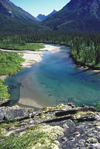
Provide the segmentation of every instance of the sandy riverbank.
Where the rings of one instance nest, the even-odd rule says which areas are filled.
[[[45,48],[43,48],[38,51],[25,51],[11,50],[0,49],[0,50],[4,51],[13,52],[17,52],[18,54],[22,54],[24,59],[26,59],[24,60],[26,61],[21,64],[24,68],[27,67],[32,67],[30,66],[37,62],[40,62],[42,59],[44,52],[42,51],[48,51],[52,53],[55,53],[60,51],[60,47],[46,44],[44,44]],[[4,76],[1,78],[6,78]]]
[[[23,53],[23,57],[25,60],[26,61],[22,63],[22,65],[24,68],[27,67],[32,67],[29,65],[32,65],[37,62],[40,62],[42,59],[44,52],[42,51],[48,51],[52,53],[55,53],[60,51],[60,47],[55,46],[51,45],[44,44],[45,48],[43,48],[38,51],[23,51],[25,52],[21,51],[22,55]]]
[[[46,44],[44,44],[45,48],[43,48],[38,51],[22,51],[12,50],[8,50],[0,49],[0,50],[4,51],[13,52],[17,52],[18,54],[22,54],[24,59],[26,59],[24,60],[26,61],[21,64],[23,67],[24,68],[32,67],[30,66],[36,63],[36,62],[40,62],[42,59],[44,52],[44,51],[48,51],[52,53],[55,53],[60,51],[60,47],[59,46],[55,46]],[[37,103],[36,100],[38,99],[33,99],[33,93],[30,92],[32,91],[28,92],[27,93],[27,83],[28,81],[27,78],[24,85],[20,87],[20,98],[18,102],[18,105],[23,105],[21,106],[29,107],[42,108],[41,104]],[[4,79],[8,76],[1,76],[0,78]],[[22,87],[25,86],[26,86],[26,87]]]
[[[31,82],[28,81],[28,78],[25,78],[26,81],[22,82],[23,86],[20,87],[20,98],[18,102],[18,105],[28,106],[29,108],[29,106],[32,107],[30,106],[37,108],[42,108],[41,103],[40,105],[38,99],[39,101],[38,93],[36,98],[35,96],[33,100],[33,92],[35,89],[35,88],[31,90],[28,90],[28,93],[27,90],[30,85],[31,87]],[[30,67],[30,65],[35,64],[33,63],[40,62],[42,59],[42,57],[44,53],[44,51],[48,51],[52,53],[55,53],[60,51],[60,47],[51,45],[44,44],[45,48],[41,49],[40,50],[35,52],[33,51],[28,51],[23,53],[23,58],[25,58],[25,62],[22,64],[24,68],[25,67]],[[23,87],[24,86],[26,87]]]

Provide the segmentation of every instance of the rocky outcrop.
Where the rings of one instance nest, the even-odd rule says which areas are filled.
[[[84,149],[88,148],[95,149],[100,149],[100,112],[95,111],[97,110],[95,109],[97,108],[84,106],[78,107],[72,104],[68,104],[66,105],[60,104],[62,105],[57,105],[53,107],[45,107],[37,111],[33,111],[35,110],[33,109],[22,108],[18,106],[10,107],[1,107],[0,110],[0,119],[1,123],[9,123],[13,121],[14,122],[9,129],[5,128],[5,129],[0,128],[1,130],[5,131],[2,141],[2,137],[0,142],[4,141],[6,138],[14,136],[19,136],[26,133],[26,130],[32,129],[36,126],[38,126],[38,131],[41,132],[49,134],[53,139],[56,143],[56,148],[65,149]],[[38,142],[36,147],[41,146]],[[50,132],[50,133],[47,132],[51,131]]]
[[[0,119],[1,123],[4,122],[11,122],[17,120],[19,121],[30,118],[30,113],[30,109],[25,108],[27,109],[23,108],[22,108],[18,106],[14,106],[12,107],[0,107]],[[31,111],[32,112],[35,110],[33,109]],[[31,116],[32,118],[32,115]]]
[[[55,122],[59,122],[64,120],[68,120],[69,119],[74,121],[74,120],[78,122],[91,121],[100,120],[100,112],[97,112],[95,107],[81,106],[83,107],[76,107],[75,105],[71,104],[63,105],[62,103],[61,105],[57,105],[53,107],[45,107],[39,110],[35,111],[33,110],[35,109],[22,108],[18,106],[8,107],[0,107],[0,121],[3,122],[8,119],[9,119],[9,121],[13,119],[13,120],[17,120],[22,121],[20,120],[32,118],[34,122],[34,124],[47,123]]]

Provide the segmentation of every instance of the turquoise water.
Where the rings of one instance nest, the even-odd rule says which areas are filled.
[[[44,106],[51,106],[56,104],[63,103],[65,104],[71,102],[78,106],[82,105],[83,104],[91,106],[95,106],[98,100],[99,102],[100,100],[100,73],[96,74],[91,71],[85,71],[79,68],[76,68],[76,66],[73,62],[73,61],[69,56],[69,48],[67,47],[62,46],[60,52],[52,54],[53,53],[47,52],[46,52],[44,56],[42,61],[36,64],[30,68],[26,68],[14,76],[10,77],[5,80],[5,85],[8,85],[10,89],[9,90],[10,96],[11,94],[12,105],[18,102],[20,95],[20,87],[24,84],[23,88],[27,87],[27,92],[31,91],[33,98],[34,99],[40,104]]]

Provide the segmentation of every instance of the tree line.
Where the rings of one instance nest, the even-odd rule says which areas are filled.
[[[22,45],[26,43],[45,43],[58,44],[62,45],[69,46],[71,50],[70,51],[72,57],[78,62],[82,63],[83,65],[87,65],[99,68],[100,66],[100,34],[94,33],[75,33],[53,32],[48,32],[46,33],[42,33],[26,34],[22,35],[8,36],[7,37],[5,41],[8,42],[15,44],[16,43],[20,43],[18,44]],[[3,41],[2,37],[1,39],[0,37],[1,42]]]
[[[33,33],[21,35],[16,35],[12,36],[10,35],[5,37],[1,37],[0,35],[0,44],[2,44],[2,47],[6,45],[6,49],[9,44],[9,43],[14,45],[15,44],[19,44],[21,46],[25,45],[27,43],[43,43],[58,44],[62,45],[69,46],[71,50],[70,51],[71,56],[75,59],[75,61],[82,63],[84,65],[92,66],[98,68],[100,67],[100,34],[94,33],[76,33],[56,32],[56,31],[54,32],[50,31],[52,32],[42,33]]]

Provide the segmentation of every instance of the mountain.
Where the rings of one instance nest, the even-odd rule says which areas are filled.
[[[58,11],[54,10],[51,12],[51,13],[46,16],[46,15],[39,14],[36,18],[40,20],[41,21],[54,14]]]
[[[10,17],[25,21],[30,21],[35,22],[38,20],[30,14],[19,7],[18,7],[8,0],[0,0],[0,13],[10,16]]]
[[[38,24],[39,21],[34,17],[27,12],[22,9],[19,7],[18,7],[8,0],[0,0],[0,33],[5,34],[5,33],[7,34],[26,33],[38,32],[51,30],[47,27],[45,27],[43,26]]]
[[[72,31],[76,32],[77,31],[82,32],[80,31],[96,32],[100,31],[100,0],[71,0],[70,2],[59,11],[55,14],[49,17],[42,21],[41,25],[45,25],[53,29],[53,30],[66,31]]]

